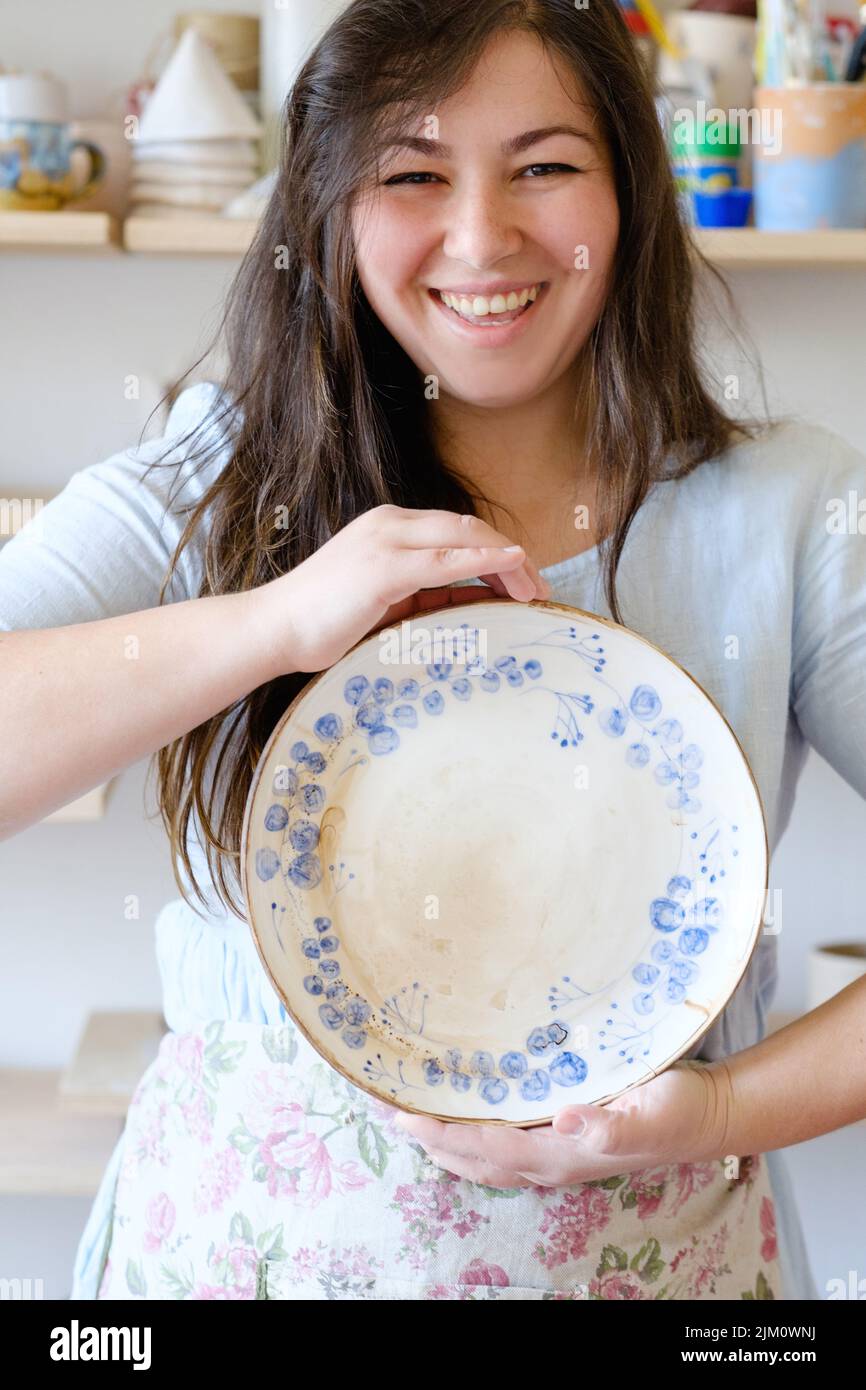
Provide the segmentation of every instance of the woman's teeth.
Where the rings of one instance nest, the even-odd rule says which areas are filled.
[[[517,311],[522,311],[537,298],[541,286],[538,284],[518,292],[511,292],[507,295],[497,294],[489,299],[483,296],[466,297],[439,291],[440,297],[446,306],[470,322],[494,322],[503,315],[513,315]]]

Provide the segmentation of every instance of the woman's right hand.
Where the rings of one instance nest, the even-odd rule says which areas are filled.
[[[508,549],[511,540],[478,517],[441,510],[420,510],[382,504],[356,518],[293,570],[251,592],[266,654],[269,680],[294,671],[315,673],[327,669],[373,630],[403,621],[421,610],[490,597],[490,591],[520,601],[549,597],[549,588],[522,548]],[[488,586],[443,587],[469,578],[481,578]]]

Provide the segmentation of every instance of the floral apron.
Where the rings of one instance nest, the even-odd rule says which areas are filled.
[[[97,1298],[110,1299],[404,1299],[768,1299],[784,1297],[776,1240],[774,1204],[766,1164],[758,1155],[742,1158],[735,1179],[724,1162],[674,1164],[567,1187],[490,1188],[451,1175],[428,1158],[415,1139],[394,1124],[391,1110],[335,1072],[290,1023],[276,1027],[216,1020],[193,1032],[165,1034],[157,1056],[138,1084],[128,1114]]]

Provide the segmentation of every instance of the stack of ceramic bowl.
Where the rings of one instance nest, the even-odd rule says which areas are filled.
[[[136,215],[168,217],[220,214],[224,207],[258,179],[260,125],[212,51],[195,30],[187,29],[145,106],[133,146],[133,174],[129,210]]]

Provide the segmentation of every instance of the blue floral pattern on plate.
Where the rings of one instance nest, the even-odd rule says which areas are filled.
[[[299,978],[316,1012],[310,1039],[359,1083],[383,1096],[436,1112],[436,1096],[453,1093],[447,1113],[463,1113],[454,1098],[475,1096],[474,1113],[517,1109],[524,1119],[545,1118],[556,1095],[581,1094],[598,1071],[593,1099],[602,1097],[612,1068],[655,1070],[654,1039],[659,1026],[689,1007],[707,961],[714,965],[714,943],[726,933],[726,877],[740,854],[739,825],[701,798],[706,756],[701,730],[709,726],[718,741],[720,717],[705,698],[695,736],[687,738],[687,718],[651,679],[635,679],[620,654],[614,679],[608,646],[628,639],[627,655],[637,670],[642,638],[587,614],[562,623],[560,605],[520,610],[535,630],[521,641],[505,642],[492,661],[428,662],[417,674],[377,675],[372,638],[327,673],[329,701],[321,704],[316,689],[303,695],[306,737],[293,739],[266,788],[264,776],[257,782],[248,842],[254,879],[275,888],[269,904],[269,939],[281,956],[268,966],[290,1004],[286,980]],[[686,860],[670,866],[647,903],[641,950],[602,989],[586,990],[567,974],[547,986],[546,1017],[498,1051],[441,1048],[429,1019],[430,996],[418,980],[402,984],[388,998],[366,999],[348,986],[341,964],[341,942],[330,913],[356,877],[350,863],[323,851],[323,817],[339,800],[343,776],[399,757],[408,740],[423,738],[426,721],[442,721],[472,702],[523,700],[546,711],[546,737],[564,751],[599,738],[622,744],[622,763],[629,776],[651,778],[665,812],[687,828]],[[284,932],[284,917],[304,918],[304,899],[313,896],[330,911],[316,911],[310,931]],[[656,656],[678,693],[689,678],[647,643]],[[576,1021],[587,1000],[595,1000],[599,1018],[590,1032]],[[750,840],[751,850],[763,821],[758,800]],[[302,723],[297,709],[280,742]],[[544,737],[543,717],[533,713],[532,729]],[[716,767],[716,780],[730,777],[730,768]],[[716,970],[730,963],[720,955]],[[749,777],[742,759],[739,777]]]

